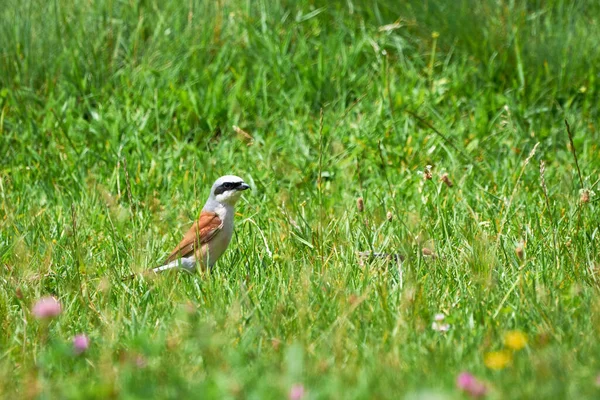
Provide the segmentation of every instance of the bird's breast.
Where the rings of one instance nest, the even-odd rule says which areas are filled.
[[[207,243],[204,250],[205,265],[209,265],[209,268],[213,266],[226,250],[231,240],[233,232],[233,221],[226,219],[223,224],[222,229],[216,234],[214,238]]]

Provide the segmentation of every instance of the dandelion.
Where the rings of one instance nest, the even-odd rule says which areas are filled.
[[[484,358],[484,364],[490,369],[495,370],[499,370],[503,369],[512,361],[512,357],[511,353],[505,350],[500,351],[496,351],[487,353]]]
[[[480,381],[474,376],[468,372],[463,372],[458,375],[456,383],[457,387],[472,397],[477,398],[483,397],[487,394],[487,389],[484,383]]]
[[[507,332],[504,336],[504,343],[507,348],[517,351],[523,349],[527,344],[527,339],[526,335],[522,332],[517,330]]]
[[[83,353],[84,352],[89,348],[90,340],[88,336],[84,334],[78,334],[80,335],[76,335],[73,339],[73,345],[74,353],[78,355]]]
[[[364,201],[362,197],[359,197],[357,200],[357,208],[359,212],[363,212],[364,210]]]
[[[56,298],[52,296],[48,296],[40,299],[36,302],[32,309],[32,312],[35,317],[39,319],[46,319],[53,318],[57,316],[62,312],[62,308],[60,304]]]
[[[294,384],[291,388],[289,394],[289,399],[292,400],[299,400],[303,398],[305,394],[305,390],[303,385],[301,384]]]

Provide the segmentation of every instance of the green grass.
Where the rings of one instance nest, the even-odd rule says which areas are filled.
[[[6,0],[0,15],[0,394],[7,398],[286,398],[293,384],[304,384],[309,399],[462,398],[454,383],[460,371],[470,371],[488,384],[490,398],[598,398],[597,376],[600,372],[600,202],[593,192],[589,203],[580,202],[581,188],[600,192],[599,74],[600,6],[596,1],[415,1],[397,2],[246,1]],[[121,282],[121,277],[155,265],[170,251],[198,213],[215,178],[228,173],[240,175],[254,187],[240,203],[233,245],[209,275],[166,274],[156,279]],[[528,343],[502,371],[490,370],[483,361],[487,353],[503,349],[503,335],[513,329],[527,334]],[[37,298],[53,294],[63,303],[63,314],[46,325],[30,313]],[[406,256],[400,278],[396,265],[379,260],[361,266],[357,251],[397,252]],[[72,355],[71,338],[82,331],[91,337],[91,348],[81,356]],[[445,334],[430,329],[435,314],[443,312],[452,328]],[[570,121],[583,182],[579,179],[563,119]],[[541,159],[546,163],[547,200],[538,170]],[[234,124],[253,136],[251,144],[233,129]],[[424,180],[422,171],[432,164],[433,180]],[[450,189],[439,178],[446,172],[454,184]],[[365,212],[357,211],[356,198],[365,198]],[[435,251],[437,258],[422,256],[423,247]],[[522,260],[515,250],[525,243]]]

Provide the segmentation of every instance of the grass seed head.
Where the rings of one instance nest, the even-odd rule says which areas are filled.
[[[546,170],[545,162],[542,160],[540,160],[540,171],[541,185],[545,193],[547,193],[547,188],[545,180],[545,168]]]
[[[589,203],[590,201],[590,191],[587,189],[584,189],[580,190],[580,202],[583,204]]]
[[[449,188],[453,187],[453,184],[449,177],[447,173],[444,173],[441,177],[441,181],[443,181]]]
[[[364,210],[364,201],[362,197],[359,197],[357,200],[357,208],[359,212],[363,212]]]
[[[434,251],[426,247],[423,247],[422,250],[422,255],[428,257],[436,258],[436,255]]]
[[[433,178],[432,171],[431,172],[432,167],[431,165],[427,165],[425,168],[424,173],[424,179],[426,180],[430,180]]]
[[[515,252],[518,258],[522,261],[524,258],[524,247],[522,243],[518,245],[517,245],[515,249]]]
[[[277,338],[272,338],[271,341],[271,345],[273,349],[273,350],[278,351],[280,348],[281,344],[281,340]]]

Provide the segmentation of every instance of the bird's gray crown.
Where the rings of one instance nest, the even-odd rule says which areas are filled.
[[[240,177],[231,175],[223,176],[216,180],[211,189],[210,195],[203,209],[206,211],[212,211],[222,205],[234,206],[241,196],[241,192],[250,188]]]
[[[227,175],[221,177],[217,179],[213,185],[211,190],[211,194],[215,196],[220,195],[227,191],[232,190],[245,190],[249,186],[245,184],[242,178],[232,175]]]

